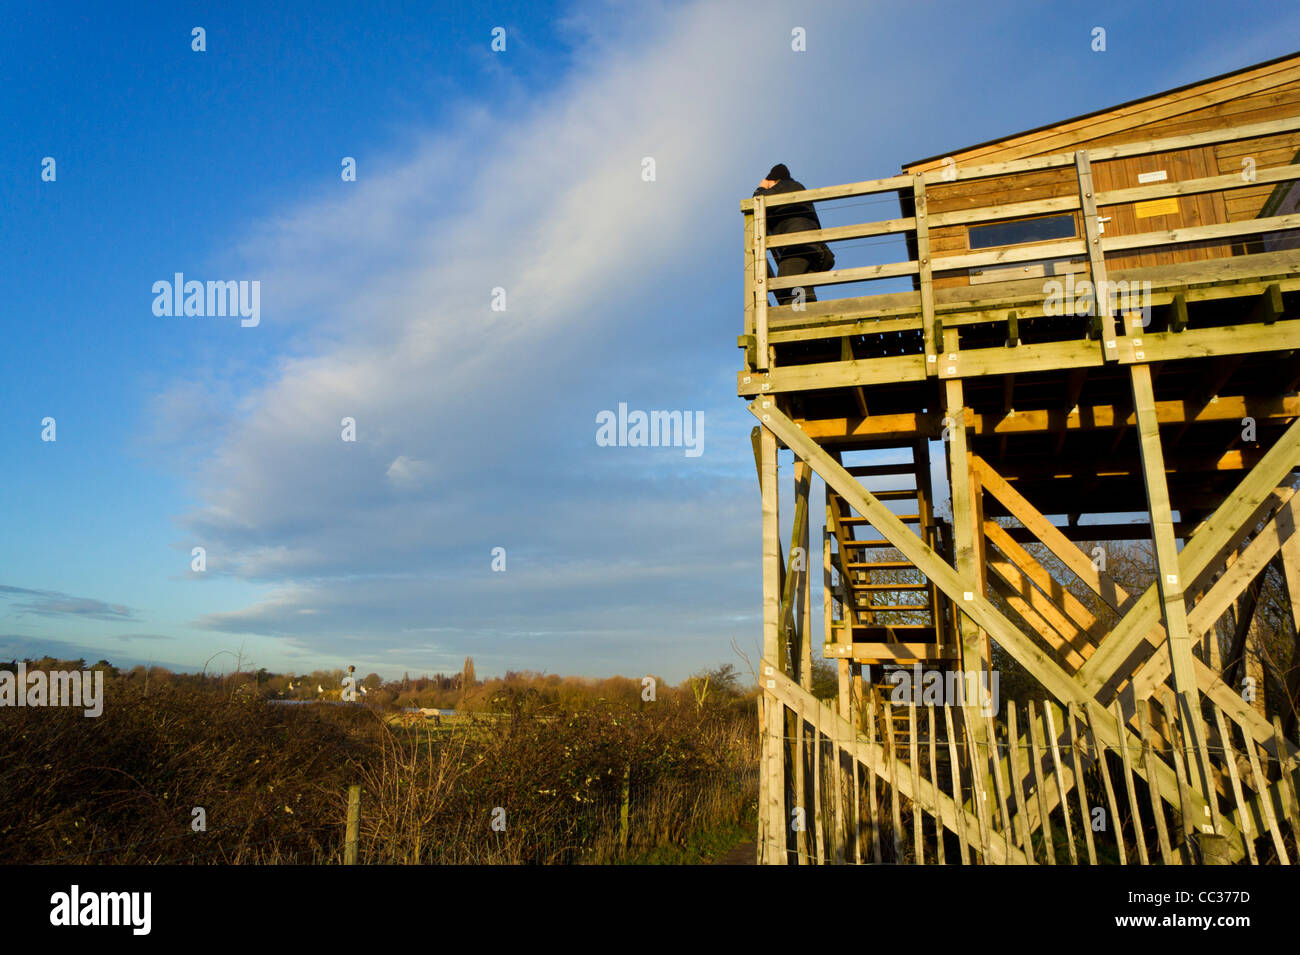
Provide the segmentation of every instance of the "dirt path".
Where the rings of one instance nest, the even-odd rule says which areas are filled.
[[[730,850],[713,864],[717,865],[756,865],[756,841],[749,840],[739,844]]]

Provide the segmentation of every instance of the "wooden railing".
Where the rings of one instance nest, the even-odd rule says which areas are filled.
[[[1220,864],[1235,861],[1293,863],[1300,830],[1300,808],[1295,791],[1297,759],[1278,731],[1273,751],[1256,746],[1252,725],[1213,703],[1210,745],[1218,792],[1206,805],[1195,800],[1188,782],[1193,760],[1178,732],[1170,699],[1144,700],[1126,713],[1119,699],[1108,709],[1092,704],[999,700],[996,696],[933,704],[892,700],[893,686],[884,686],[853,702],[851,720],[764,661],[762,712],[764,772],[760,785],[760,862],[807,864],[845,863],[946,864]]]
[[[943,333],[962,324],[1008,322],[1008,344],[1015,344],[1015,321],[1049,314],[1043,293],[1004,295],[996,284],[935,294],[935,273],[1073,256],[1086,258],[1085,278],[1096,291],[1088,336],[1101,342],[1098,362],[1136,360],[1115,328],[1115,310],[1125,302],[1107,273],[1107,254],[1136,249],[1159,249],[1199,242],[1260,236],[1300,227],[1300,215],[1293,214],[1134,234],[1102,235],[1098,207],[1149,200],[1220,192],[1300,180],[1300,165],[1259,168],[1252,175],[1230,174],[1096,192],[1092,183],[1092,163],[1280,134],[1300,129],[1300,116],[1263,123],[965,168],[954,167],[746,200],[741,203],[745,224],[745,333],[741,338],[748,371],[767,372],[772,343],[838,337],[866,332],[919,331],[924,364],[906,377],[952,377],[989,371],[973,370],[943,356],[956,352],[956,336]],[[1085,231],[1083,237],[931,257],[928,239],[932,229],[961,224],[973,225],[1028,216],[1079,211]],[[1075,195],[930,214],[927,209],[927,188],[975,179],[1004,178],[1073,166],[1078,189]],[[918,251],[913,259],[783,277],[770,277],[766,251],[794,245],[885,236],[908,237]],[[916,215],[774,236],[766,235],[766,210],[783,205],[894,193],[911,194]],[[768,292],[801,287],[815,288],[897,277],[911,277],[917,287],[911,292],[832,300],[833,305],[783,309],[780,322],[769,318]],[[1200,266],[1214,279],[1277,276],[1278,292],[1300,288],[1300,250],[1235,256]],[[1202,279],[1174,273],[1153,281],[1145,305],[1164,305],[1224,297],[1211,289],[1187,289]]]

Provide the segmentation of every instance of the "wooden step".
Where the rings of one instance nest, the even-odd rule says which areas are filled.
[[[912,474],[916,473],[917,467],[915,462],[899,462],[899,463],[875,465],[861,465],[846,468],[847,472],[855,477]]]
[[[883,561],[881,562],[849,562],[844,565],[846,569],[895,569],[910,568],[917,569],[915,564],[909,561]]]
[[[928,613],[933,608],[928,604],[890,604],[882,605],[881,604],[853,604],[853,609],[862,611],[879,612],[915,612]]]
[[[894,590],[905,591],[915,591],[926,590],[930,587],[930,583],[898,583],[894,584],[878,583],[858,583],[848,582],[849,589],[856,591],[890,591]]]
[[[871,524],[870,519],[865,517],[851,516],[839,518],[839,523],[844,524]],[[894,514],[893,516],[898,520],[904,523],[914,523],[919,522],[920,518],[919,514]]]

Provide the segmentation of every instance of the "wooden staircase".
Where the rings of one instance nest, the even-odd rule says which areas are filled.
[[[827,585],[842,611],[833,622],[824,656],[865,664],[913,664],[934,665],[958,659],[958,652],[949,604],[941,592],[872,525],[868,518],[855,514],[844,499],[829,488],[827,495],[827,532],[833,546],[829,564],[839,579],[827,572]],[[940,524],[934,520],[928,441],[919,440],[894,447],[906,450],[911,459],[898,463],[846,468],[854,476],[887,479],[888,486],[870,490],[931,547],[944,551]]]

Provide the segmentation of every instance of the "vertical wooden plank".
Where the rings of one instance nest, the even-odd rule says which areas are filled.
[[[847,860],[845,833],[844,778],[842,745],[843,739],[840,721],[834,721],[832,729],[831,752],[829,783],[833,788],[833,834],[831,844],[834,864],[844,864]]]
[[[916,704],[907,705],[909,731],[909,754],[912,788],[912,813],[913,817],[914,865],[924,865],[924,842],[923,821],[924,809],[920,797],[920,782],[916,710]]]
[[[861,767],[856,755],[850,753],[853,779],[853,826],[854,862],[861,865],[864,861],[862,844],[863,834],[861,794],[860,796],[861,777],[867,774]]]
[[[1187,864],[1192,864],[1198,861],[1196,857],[1196,821],[1192,813],[1192,806],[1190,796],[1190,787],[1183,759],[1184,738],[1179,731],[1181,721],[1172,715],[1180,709],[1178,698],[1174,692],[1167,691],[1164,701],[1169,737],[1171,760],[1175,771],[1178,788],[1180,822],[1183,839],[1181,849],[1182,857]]]
[[[1174,864],[1178,861],[1172,853],[1165,818],[1163,802],[1159,792],[1153,749],[1150,741],[1149,700],[1139,700],[1136,704],[1140,734],[1142,759],[1147,778],[1152,810],[1157,830],[1158,843],[1162,858],[1166,865]]]
[[[802,569],[798,571],[797,605],[799,609],[800,667],[800,686],[811,694],[812,680],[813,643],[811,609],[811,532],[812,514],[810,496],[813,469],[807,461],[798,460],[795,466],[796,490],[796,503],[803,515],[799,539],[795,542],[803,551]]]
[[[1294,839],[1300,844],[1300,802],[1298,802],[1291,760],[1287,758],[1288,749],[1279,717],[1275,714],[1272,719],[1274,730],[1274,738],[1279,766],[1279,781],[1278,788],[1280,799],[1289,818]]]
[[[807,798],[805,767],[805,758],[806,752],[804,742],[805,715],[802,697],[794,713],[794,724],[795,730],[791,741],[795,763],[793,782],[794,786],[795,806],[803,817],[802,827],[794,832],[797,865],[810,865],[810,857],[808,831],[809,802]]]
[[[1029,830],[1027,810],[1023,790],[1024,774],[1020,757],[1020,738],[1018,734],[1016,705],[1014,701],[1006,700],[1006,706],[1008,733],[1008,758],[1011,777],[1011,787],[1016,813],[1016,826],[1028,864],[1035,864],[1035,859],[1031,834]]]
[[[1122,823],[1106,757],[1106,748],[1096,731],[1092,709],[1086,706],[1084,711],[1092,746],[1096,756],[1096,762],[1102,779],[1110,816],[1110,829],[1114,833],[1120,865],[1127,865],[1127,856],[1123,836]]]
[[[1114,716],[1117,724],[1118,746],[1123,768],[1125,787],[1128,794],[1129,807],[1132,815],[1134,835],[1140,864],[1148,866],[1149,860],[1133,777],[1131,759],[1125,721],[1120,701],[1116,699],[1113,705]],[[1152,785],[1159,785],[1153,781]]]
[[[935,317],[926,189],[924,173],[918,172],[913,177],[914,195],[919,293],[922,307],[923,349],[926,359],[926,373],[929,378],[937,375],[937,353],[940,346],[935,337]]]
[[[965,738],[971,765],[972,799],[978,822],[981,841],[982,860],[984,864],[991,864],[992,852],[992,838],[988,807],[988,791],[984,787],[988,777],[986,766],[987,761],[981,753],[979,747],[983,740],[982,728],[977,736],[973,731],[976,721],[971,715],[971,707],[965,703],[961,708]]]
[[[889,786],[891,802],[893,862],[899,864],[903,863],[902,827],[900,801],[898,786],[897,743],[895,732],[893,702],[882,698],[882,706],[885,717],[885,729],[888,739],[889,763]]]
[[[1040,824],[1043,835],[1048,865],[1056,865],[1054,842],[1051,833],[1050,814],[1046,791],[1041,769],[1042,755],[1041,729],[1035,710],[1034,700],[1030,699],[1027,704],[1028,712],[1028,726],[1031,744],[1031,767],[1035,789],[1037,794],[1040,816]]]
[[[878,774],[873,773],[868,774],[866,781],[868,786],[868,810],[870,817],[870,829],[871,853],[873,861],[878,864],[882,862],[880,824],[881,820],[877,805],[877,790]],[[874,691],[866,698],[867,714],[866,726],[868,742],[874,744],[876,739],[877,705],[877,697]]]
[[[1236,764],[1237,756],[1232,738],[1220,709],[1216,704],[1211,703],[1217,730],[1220,738],[1237,810],[1237,828],[1241,831],[1245,849],[1251,864],[1255,865],[1259,862],[1255,846],[1255,833],[1253,821],[1244,798],[1238,769]]]
[[[1169,717],[1179,723],[1189,744],[1189,761],[1195,758],[1195,770],[1189,773],[1191,790],[1209,801],[1214,796],[1213,777],[1205,758],[1204,729],[1202,725],[1192,639],[1187,625],[1184,589],[1167,485],[1164,458],[1156,415],[1150,367],[1144,364],[1130,365],[1130,376],[1141,456],[1157,565],[1157,581],[1167,638],[1167,651],[1170,655],[1175,703]]]
[[[1259,796],[1259,800],[1267,826],[1280,862],[1285,865],[1290,864],[1283,837],[1274,810],[1273,801],[1266,777],[1262,771],[1256,750],[1255,742],[1250,734],[1243,729],[1243,740],[1251,769],[1254,789]]]
[[[1073,835],[1072,824],[1070,816],[1068,795],[1064,779],[1062,763],[1059,751],[1056,724],[1053,713],[1054,707],[1051,701],[1044,701],[1043,710],[1056,783],[1065,826],[1065,836],[1071,864],[1078,866],[1078,857]],[[1081,785],[1081,780],[1076,778],[1075,782],[1076,786]]]
[[[951,794],[957,815],[955,819],[961,865],[967,865],[971,863],[964,818],[962,788],[960,773],[960,764],[950,704],[944,703],[943,708],[948,741]]]
[[[984,711],[985,735],[989,743],[993,777],[997,795],[1001,824],[1001,834],[1006,847],[1005,858],[1010,859],[1012,855],[1011,849],[1014,843],[1011,818],[1008,812],[1008,804],[1006,788],[1004,782],[995,726],[990,706]]]
[[[927,704],[927,721],[929,741],[929,757],[930,781],[935,793],[939,793],[939,779],[937,770],[936,741],[936,724],[933,704]],[[941,865],[946,865],[945,849],[945,829],[937,805],[934,812],[935,822],[937,863]]]
[[[768,301],[766,231],[765,197],[757,195],[754,199],[753,217],[753,289],[755,336],[755,365],[758,370],[769,369]]]
[[[813,795],[814,850],[817,865],[823,865],[826,861],[822,796],[822,756],[823,752],[822,731],[822,705],[820,701],[813,710],[812,745]]]
[[[767,728],[768,724],[767,709],[769,698],[765,692],[760,692],[757,700],[758,730],[760,743],[759,808],[757,814],[757,865],[767,864],[770,855],[768,851],[769,839],[767,830],[769,819],[767,787],[768,779],[767,769],[768,749]]]
[[[755,336],[754,318],[755,292],[754,278],[755,270],[754,239],[754,216],[752,210],[742,210],[744,222],[744,246],[743,250],[744,268],[744,322],[745,336]]]
[[[760,429],[760,484],[762,503],[763,649],[765,676],[767,666],[785,671],[786,655],[781,645],[780,620],[781,566],[777,449],[777,438],[767,427]],[[776,847],[784,848],[785,819],[784,752],[784,708],[773,695],[765,692],[765,709],[768,721],[763,754],[763,766],[766,779],[766,797],[767,835],[772,851],[767,859],[768,863],[785,864],[785,851],[776,851]]]
[[[785,784],[785,705],[773,695],[768,708],[769,718],[768,732],[771,745],[770,750],[772,755],[769,765],[768,797],[769,803],[769,830],[771,856],[768,860],[770,864],[789,865],[789,818],[787,814],[787,800],[788,794]]]
[[[944,405],[954,542],[954,567],[968,591],[964,590],[957,609],[967,600],[986,593],[984,574],[985,563],[982,558],[984,535],[980,512],[981,485],[972,464],[968,443],[963,385],[960,380],[946,380]],[[978,686],[991,667],[991,649],[987,634],[965,613],[959,612],[956,617],[961,647],[961,665],[964,686]],[[972,764],[973,779],[978,791],[987,793],[991,787],[985,765],[978,762]],[[947,329],[945,333],[945,354],[957,348],[957,329]],[[963,723],[972,732],[976,746],[984,747],[983,728]]]
[[[1095,849],[1090,810],[1088,802],[1080,754],[1080,746],[1077,730],[1077,704],[1070,700],[1065,715],[1068,726],[1069,746],[1071,754],[1071,761],[1075,779],[1075,788],[1081,816],[1089,863],[1094,866],[1098,864]]]
[[[1106,361],[1117,361],[1119,356],[1113,313],[1110,307],[1109,286],[1104,255],[1102,250],[1090,159],[1088,150],[1078,150],[1075,154],[1081,209],[1091,276],[1095,291],[1095,307],[1101,319],[1103,353]]]

